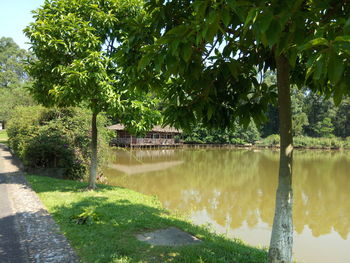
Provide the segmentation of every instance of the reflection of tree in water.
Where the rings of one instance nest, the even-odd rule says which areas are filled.
[[[350,196],[348,188],[350,178],[347,172],[350,163],[350,159],[346,153],[318,152],[304,153],[297,154],[295,162],[295,175],[299,177],[295,179],[294,185],[295,201],[295,228],[298,233],[302,232],[305,224],[309,226],[314,236],[318,236],[330,233],[333,229],[340,234],[342,238],[346,239],[350,229],[350,220],[348,216],[350,213]]]
[[[256,152],[241,150],[188,149],[186,150],[176,150],[173,155],[174,160],[184,160],[183,164],[165,170],[130,176],[108,176],[111,184],[120,184],[148,194],[156,194],[167,207],[174,210],[187,211],[191,208],[195,211],[206,210],[214,221],[223,226],[227,226],[227,219],[229,218],[230,228],[239,228],[245,221],[249,227],[255,227],[260,220],[271,226],[273,220],[275,191],[277,182],[276,177],[278,170],[278,153],[269,151]],[[347,175],[347,168],[350,164],[350,159],[346,153],[334,152],[318,152],[296,152],[294,166],[294,220],[295,230],[301,234],[305,225],[309,226],[314,236],[318,236],[329,233],[334,229],[346,240],[350,226],[350,205],[348,187],[350,179]],[[116,174],[116,170],[107,172]],[[171,157],[167,156],[167,161]]]

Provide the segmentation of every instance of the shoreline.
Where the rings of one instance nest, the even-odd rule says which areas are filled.
[[[255,263],[267,262],[267,248],[254,247],[238,239],[232,239],[222,235],[213,233],[208,227],[192,224],[185,215],[165,209],[161,204],[157,197],[143,194],[127,188],[99,184],[96,191],[85,191],[86,183],[69,180],[65,180],[33,175],[27,175],[27,179],[59,226],[61,230],[70,242],[80,258],[87,263],[100,262],[115,262],[111,259],[125,260],[123,262],[196,262],[200,259],[206,262],[214,262],[213,252],[216,258],[222,258],[220,262]],[[135,239],[136,235],[146,233],[154,230],[165,229],[174,227],[186,232],[202,241],[195,244],[179,246],[153,246]],[[79,224],[72,222],[72,218],[87,216],[93,219],[92,224]]]
[[[215,148],[238,149],[248,149],[246,150],[262,149],[279,150],[281,146],[277,145],[268,146],[262,145],[246,145],[224,144],[193,144],[183,143],[185,144],[171,146],[167,145],[162,145],[140,146],[135,145],[132,147],[110,146],[111,149],[129,149],[127,150],[144,149],[154,150],[161,149],[179,149],[192,148],[196,149],[207,148]],[[327,147],[305,146],[293,146],[294,149],[299,150],[313,150],[336,151],[346,151],[350,150],[350,147]]]

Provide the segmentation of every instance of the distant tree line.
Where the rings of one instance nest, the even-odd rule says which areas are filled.
[[[335,105],[332,99],[325,98],[313,93],[306,89],[299,90],[295,88],[292,92],[292,116],[294,135],[297,136],[322,137],[340,137],[345,138],[350,136],[350,98],[345,98],[339,105]],[[270,106],[267,113],[268,121],[261,127],[260,132],[262,137],[266,137],[272,134],[278,134],[278,109],[274,106]]]
[[[292,91],[292,114],[293,132],[295,137],[330,138],[337,137],[342,138],[346,138],[350,136],[350,98],[344,98],[340,104],[336,106],[332,99],[323,97],[316,94],[305,88],[300,90],[295,87]],[[184,141],[187,143],[214,143],[243,144],[252,143],[275,134],[279,134],[279,128],[278,108],[274,105],[270,105],[266,114],[266,122],[258,127],[253,122],[246,127],[241,126],[237,123],[231,129],[219,130],[211,130],[204,128],[201,124],[184,133]]]

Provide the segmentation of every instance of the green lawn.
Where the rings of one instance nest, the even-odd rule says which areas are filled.
[[[5,143],[6,145],[8,138],[7,134],[5,130],[0,130],[0,143]]]
[[[184,263],[205,262],[256,263],[267,262],[267,254],[266,250],[255,248],[244,244],[238,240],[231,240],[222,236],[212,234],[207,228],[194,226],[180,216],[172,214],[162,208],[156,197],[148,196],[124,188],[99,185],[98,191],[85,191],[86,184],[74,181],[61,180],[38,176],[27,176],[28,180],[58,224],[65,235],[70,241],[83,262],[168,262],[180,262]],[[151,246],[137,240],[135,234],[154,229],[164,228],[174,226],[191,233],[203,240],[200,244],[178,247]],[[95,218],[93,224],[77,224],[73,218],[85,211],[86,218]]]

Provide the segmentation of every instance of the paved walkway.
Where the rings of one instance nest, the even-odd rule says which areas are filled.
[[[78,259],[65,237],[59,233],[59,228],[48,213],[43,205],[28,184],[23,175],[20,168],[20,163],[13,158],[7,147],[0,143],[0,263],[79,263]]]

